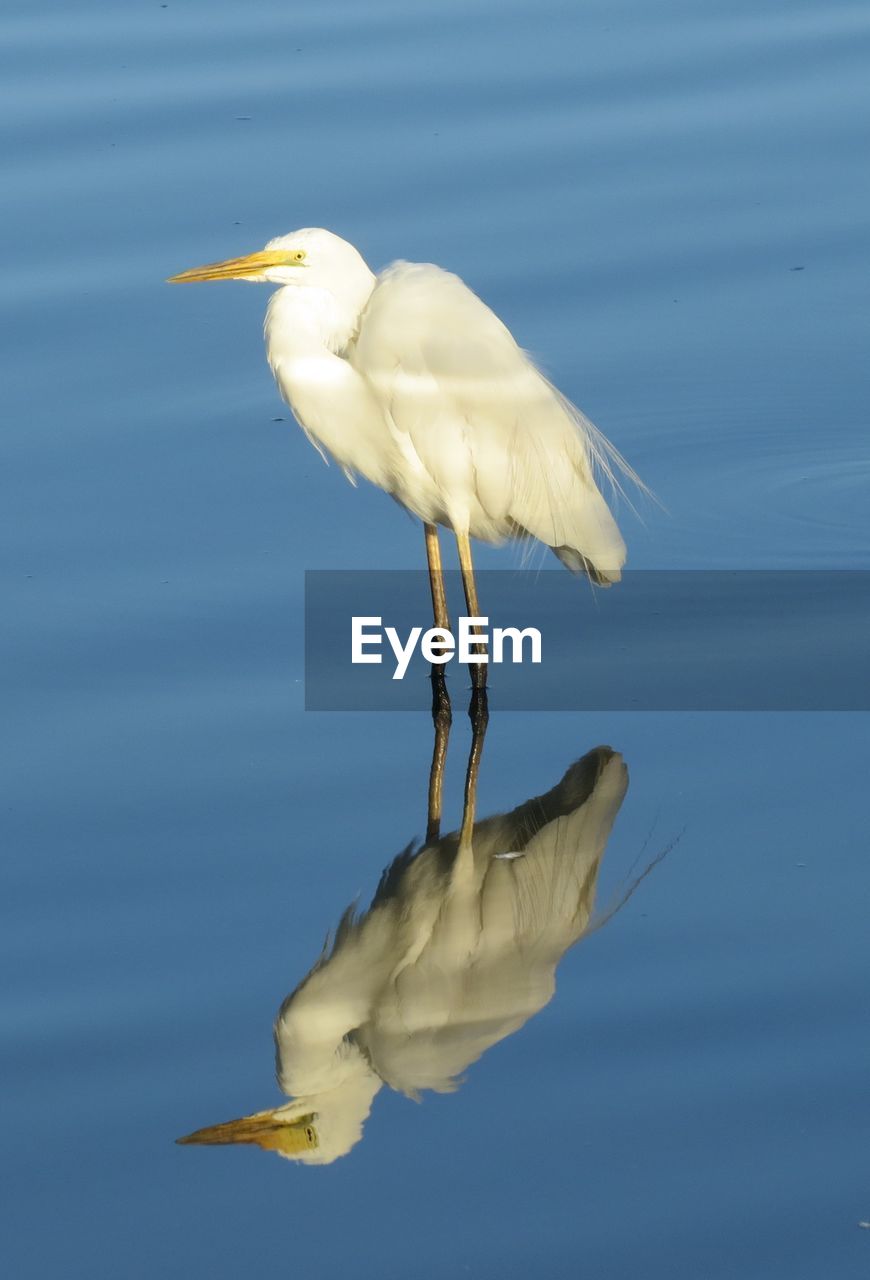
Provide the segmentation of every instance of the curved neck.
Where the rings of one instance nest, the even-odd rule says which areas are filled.
[[[360,318],[376,279],[365,267],[339,296],[331,290],[302,286],[286,286],[272,295],[266,315],[265,334],[268,359],[279,389],[311,441],[322,451],[331,455],[348,472],[361,475],[379,487],[389,489],[395,469],[392,440],[385,429],[383,412],[366,381],[343,355],[358,330]]]
[[[276,1043],[276,1074],[281,1090],[291,1097],[308,1096],[343,1088],[353,1092],[355,1087],[364,1095],[371,1089],[371,1097],[380,1087],[381,1081],[367,1057],[350,1033],[342,1036],[340,1027],[330,1024],[332,1011],[325,1009],[322,1025],[307,1026],[305,1018],[280,1017],[275,1029]]]
[[[309,356],[324,349],[335,354],[341,354],[357,331],[361,314],[375,285],[375,276],[365,268],[365,274],[352,281],[340,296],[328,289],[299,286],[284,286],[273,294],[268,305],[264,327],[269,363],[274,367],[300,356]]]

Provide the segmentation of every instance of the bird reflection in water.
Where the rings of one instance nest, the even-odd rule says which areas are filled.
[[[292,1100],[284,1106],[194,1132],[178,1141],[201,1144],[252,1143],[307,1164],[327,1164],[346,1153],[359,1141],[374,1098],[384,1084],[413,1098],[425,1090],[451,1092],[463,1072],[493,1045],[514,1032],[552,999],[557,963],[593,924],[597,878],[606,843],[628,787],[628,772],[620,754],[605,746],[597,747],[572,764],[557,785],[506,813],[474,823],[474,802],[483,736],[477,731],[469,762],[461,831],[439,838],[431,804],[428,842],[415,852],[411,845],[385,869],[371,905],[364,915],[349,907],[314,967],[281,1006],[275,1025],[278,1083]]]

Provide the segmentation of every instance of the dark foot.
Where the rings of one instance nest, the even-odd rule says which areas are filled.
[[[443,667],[433,665],[431,673],[432,695],[432,717],[436,729],[446,730],[451,726],[452,720],[451,704]]]
[[[475,735],[483,733],[487,727],[489,718],[487,689],[485,683],[475,684],[472,691],[469,709],[469,715]]]

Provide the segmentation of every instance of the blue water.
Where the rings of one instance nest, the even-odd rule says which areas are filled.
[[[253,1150],[176,1148],[176,1135],[280,1102],[272,1077],[271,1021],[350,899],[371,895],[382,867],[424,827],[431,726],[426,715],[303,712],[303,569],[421,566],[420,532],[375,490],[349,490],[294,428],[262,361],[263,290],[238,286],[168,289],[164,277],[187,266],[248,251],[294,226],[326,224],[355,242],[375,267],[397,257],[437,261],[465,276],[627,456],[665,505],[621,515],[634,568],[870,568],[866,213],[870,179],[862,143],[869,98],[870,15],[864,3],[640,0],[436,3],[6,3],[1,41],[4,230],[0,254],[5,409],[0,439],[3,682],[2,761],[3,1144],[6,1271],[13,1276],[258,1276],[278,1269],[306,1276],[613,1276],[863,1280],[870,1266],[867,1106],[870,879],[866,836],[867,716],[852,714],[496,713],[481,768],[479,814],[504,811],[554,784],[572,761],[601,741],[622,752],[632,779],[603,863],[600,903],[612,901],[635,861],[679,840],[622,911],[564,958],[553,1003],[474,1066],[459,1092],[414,1103],[382,1092],[358,1147],[327,1169],[302,1169]],[[458,823],[467,729],[459,706],[448,765],[445,823]],[[503,568],[511,552],[481,551],[481,565]]]

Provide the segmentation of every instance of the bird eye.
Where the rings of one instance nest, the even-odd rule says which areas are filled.
[[[293,260],[297,262],[301,262],[305,260],[306,256],[306,251],[300,249],[292,252],[292,256]]]

